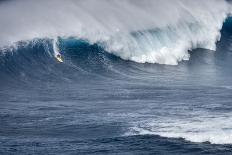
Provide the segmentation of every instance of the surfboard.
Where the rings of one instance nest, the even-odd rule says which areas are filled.
[[[63,63],[63,61],[61,57],[56,56],[57,61],[61,63]]]

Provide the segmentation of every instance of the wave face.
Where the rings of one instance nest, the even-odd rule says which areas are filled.
[[[137,0],[126,0],[122,2],[114,0],[103,0],[99,1],[93,0],[77,1],[73,0],[63,1],[62,0],[38,1],[24,0],[20,1],[12,0],[10,1],[3,1],[0,6],[1,34],[0,45],[3,46],[11,45],[16,42],[32,40],[36,38],[48,38],[52,39],[60,36],[64,38],[74,37],[78,39],[86,40],[92,44],[98,43],[107,51],[126,60],[130,60],[141,63],[154,63],[174,65],[183,60],[189,60],[189,55],[188,50],[199,48],[203,48],[215,50],[216,46],[215,44],[220,38],[220,33],[223,23],[229,12],[230,6],[227,1],[209,0],[202,1],[200,0],[193,1],[189,0],[158,0],[154,1],[150,0],[141,1]]]

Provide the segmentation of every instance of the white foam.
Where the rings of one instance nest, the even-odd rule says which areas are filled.
[[[0,3],[0,32],[1,36],[0,41],[0,46],[8,45],[23,40],[31,40],[35,38],[56,38],[57,36],[68,37],[72,36],[87,40],[91,43],[99,43],[110,52],[124,59],[143,63],[147,62],[151,63],[155,63],[176,65],[180,61],[189,59],[188,50],[199,47],[214,50],[216,41],[220,39],[220,30],[228,12],[229,6],[226,1],[222,0],[167,0],[143,0],[126,0],[122,1],[112,0],[84,0],[86,1],[78,0],[39,0],[20,0],[22,1],[14,0]],[[148,33],[148,30],[159,30],[159,32],[153,33]],[[139,32],[135,37],[132,32]]]
[[[53,41],[53,45],[54,57],[55,57],[60,54],[60,51],[58,45],[59,43],[57,39],[54,39]]]
[[[156,121],[152,121],[142,122],[135,124],[134,125],[127,134],[128,135],[159,135],[163,137],[174,138],[182,138],[188,141],[195,142],[209,142],[213,144],[232,144],[232,123],[231,125],[232,118],[232,114],[228,114],[230,115],[219,116],[221,115],[209,116],[202,116],[198,118],[188,118],[186,115],[186,119],[182,120],[178,119],[172,119]]]

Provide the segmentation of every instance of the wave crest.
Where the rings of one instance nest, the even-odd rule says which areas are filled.
[[[36,38],[56,38],[60,36],[64,38],[73,37],[80,39],[88,40],[91,44],[98,43],[108,51],[124,59],[135,61],[141,63],[154,63],[176,65],[180,61],[189,59],[188,50],[195,48],[205,48],[215,50],[215,44],[220,38],[220,31],[225,20],[230,10],[230,6],[226,1],[210,0],[201,1],[201,0],[192,1],[188,0],[155,0],[157,1],[147,0],[143,1],[137,0],[127,0],[123,1],[107,0],[97,1],[93,0],[79,1],[72,0],[64,1],[60,0],[40,1],[23,0],[21,1],[15,1],[3,2],[0,6],[0,19],[2,22],[0,33],[1,33],[0,45],[8,45],[19,41],[32,40]],[[29,15],[28,12],[34,12]],[[6,15],[10,10],[10,14]]]

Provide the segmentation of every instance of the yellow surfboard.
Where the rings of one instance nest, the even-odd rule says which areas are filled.
[[[56,55],[56,58],[58,62],[63,63],[63,61],[61,55]]]

